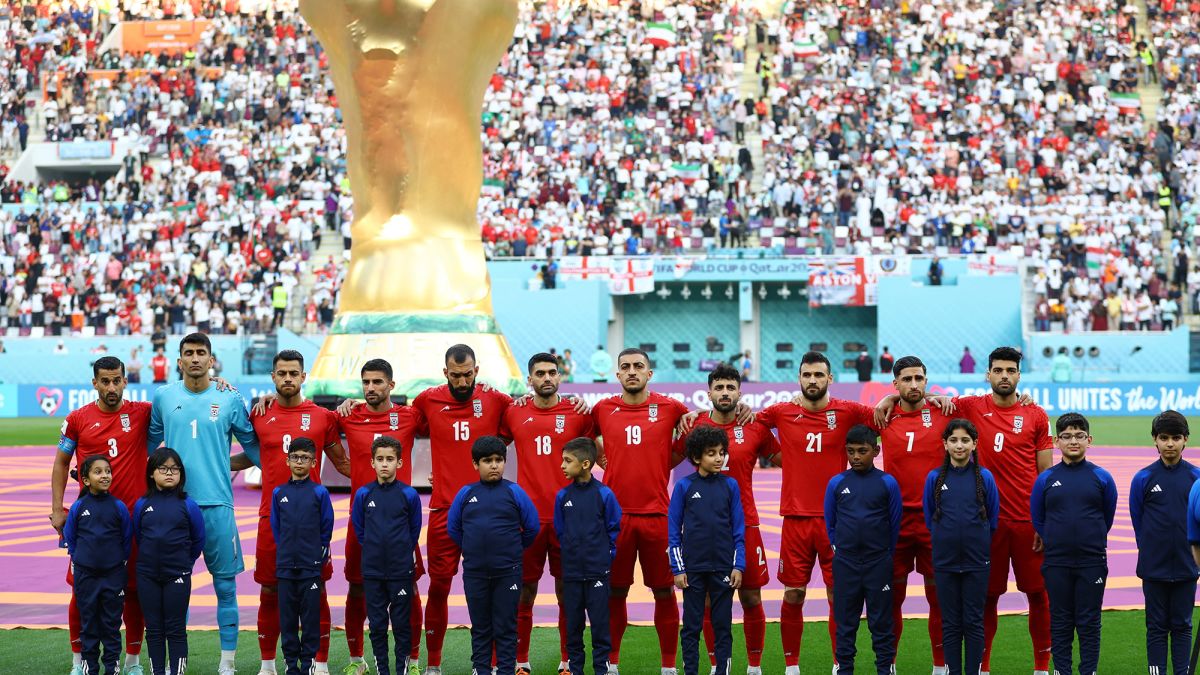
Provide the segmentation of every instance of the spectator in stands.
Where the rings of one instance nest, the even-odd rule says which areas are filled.
[[[964,350],[959,362],[960,373],[967,374],[974,373],[976,364],[973,356],[970,352],[969,347],[964,347]]]
[[[1051,381],[1059,383],[1070,382],[1072,373],[1072,364],[1068,352],[1067,347],[1061,346],[1058,350],[1051,363]]]
[[[872,360],[869,356],[867,350],[862,350],[855,361],[855,368],[857,372],[859,382],[867,382],[871,381],[871,377],[874,370]]]
[[[893,366],[895,361],[894,357],[890,352],[888,346],[884,345],[882,349],[879,359],[880,372],[886,374],[891,374]]]
[[[930,263],[928,273],[928,283],[932,286],[939,286],[942,284],[943,268],[941,263],[937,256],[934,256]]]
[[[144,364],[140,357],[141,347],[134,347],[131,352],[129,361],[125,364],[126,372],[126,377],[129,383],[136,384],[141,383],[141,371],[144,367]]]

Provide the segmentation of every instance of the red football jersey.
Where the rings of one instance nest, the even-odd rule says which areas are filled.
[[[884,470],[896,479],[902,495],[903,507],[907,509],[922,509],[925,482],[929,473],[943,464],[945,455],[942,434],[950,418],[945,416],[937,406],[925,405],[917,411],[905,412],[897,404],[889,414],[888,424],[880,433]]]
[[[433,485],[430,508],[437,509],[449,508],[458,491],[466,484],[479,480],[479,475],[471,459],[471,447],[478,437],[498,434],[502,416],[513,401],[510,396],[495,390],[485,390],[478,383],[469,401],[461,402],[453,397],[447,384],[426,389],[413,400],[412,407],[422,416],[423,426],[427,425],[431,444],[432,476]]]
[[[872,424],[873,409],[861,404],[831,397],[827,406],[821,411],[811,412],[801,406],[788,402],[777,403],[757,414],[757,421],[778,430],[783,454],[783,483],[781,493],[780,514],[786,516],[824,516],[824,492],[831,478],[846,469],[845,439],[849,429],[858,424]]]
[[[310,400],[305,400],[296,406],[287,408],[277,404],[268,409],[261,415],[251,415],[250,421],[260,442],[260,461],[262,473],[262,486],[259,516],[270,516],[273,490],[290,480],[291,472],[287,462],[287,454],[294,439],[305,437],[312,441],[316,449],[316,459],[309,476],[315,483],[320,483],[321,464],[324,448],[331,444],[340,442],[338,417],[336,413],[317,405]]]
[[[109,491],[132,511],[135,502],[146,493],[145,474],[148,456],[148,430],[152,404],[147,402],[124,401],[116,413],[102,412],[95,401],[69,413],[61,428],[59,451],[73,453],[77,466],[81,466],[86,457],[104,454],[112,467],[112,480]]]
[[[707,425],[716,427],[725,432],[729,443],[729,449],[723,470],[739,484],[746,526],[756,526],[760,523],[753,491],[753,473],[760,457],[770,457],[780,452],[781,448],[777,439],[768,427],[758,422],[743,426],[735,421],[728,424],[719,424],[712,420],[708,412],[699,416],[695,422],[696,426]],[[682,436],[676,440],[676,452],[681,455],[686,453],[686,437]]]
[[[631,514],[666,514],[668,509],[673,432],[680,418],[688,412],[684,404],[672,398],[652,392],[641,405],[627,405],[619,395],[601,400],[592,408],[596,431],[603,437],[604,454],[607,461],[603,481],[614,493],[623,512]]]
[[[513,440],[518,468],[518,483],[526,492],[532,501],[543,524],[553,522],[555,499],[559,490],[570,482],[562,473],[562,449],[567,442],[578,437],[594,437],[592,418],[575,412],[573,402],[564,399],[550,409],[539,409],[531,403],[521,406],[510,406],[503,416],[500,434]]]
[[[1037,466],[1037,452],[1054,448],[1048,416],[1039,405],[1016,405],[1006,408],[998,407],[990,394],[954,398],[959,415],[971,421],[979,432],[977,452],[981,466],[992,471],[1000,497],[1000,519],[1030,521],[1030,500],[1033,486],[1039,472]]]
[[[410,485],[412,478],[412,455],[416,435],[427,433],[421,426],[422,421],[420,416],[412,407],[393,404],[387,412],[371,412],[366,405],[356,405],[350,415],[340,419],[341,432],[345,435],[351,469],[351,495],[356,494],[359,489],[378,478],[372,464],[371,448],[375,439],[381,436],[390,436],[401,443],[401,464],[396,473],[396,479]]]

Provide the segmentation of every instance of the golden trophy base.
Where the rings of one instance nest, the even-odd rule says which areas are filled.
[[[443,356],[447,348],[458,343],[466,344],[475,351],[480,370],[479,380],[509,394],[522,394],[527,390],[526,383],[511,351],[493,316],[469,313],[419,313],[355,312],[338,315],[308,375],[303,391],[307,397],[328,396],[358,398],[362,397],[361,368],[369,359],[384,358],[392,365],[396,385],[392,396],[406,395],[410,400],[426,388],[446,383]]]

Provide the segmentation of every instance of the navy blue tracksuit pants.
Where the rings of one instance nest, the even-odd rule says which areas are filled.
[[[974,675],[979,672],[984,646],[984,610],[990,570],[986,569],[963,572],[947,572],[935,571],[938,603],[942,614],[942,630],[946,664],[949,675]]]
[[[1176,675],[1186,675],[1188,671],[1192,636],[1192,615],[1197,584],[1195,579],[1171,582],[1143,580],[1143,590],[1145,599],[1147,655],[1149,672],[1162,675],[1172,672]],[[1168,672],[1168,636],[1170,640],[1170,652],[1173,670]]]
[[[74,565],[74,591],[81,621],[81,654],[85,675],[99,675],[102,645],[104,671],[110,674],[118,672],[118,662],[122,649],[120,632],[124,605],[124,591],[127,581],[125,564],[103,570]]]
[[[710,607],[714,639],[715,675],[728,675],[732,652],[732,639],[731,630],[733,589],[729,586],[728,572],[687,572],[688,587],[683,590],[683,611],[681,637],[685,675],[698,675],[699,661],[699,642],[704,620],[706,598]]]
[[[407,662],[411,649],[413,637],[411,633],[410,618],[413,589],[413,579],[409,577],[401,579],[364,579],[363,583],[372,652],[375,658],[379,675],[390,675],[388,639],[389,621],[394,634],[395,644],[396,672],[407,673]]]
[[[863,608],[865,602],[868,626],[871,633],[877,674],[889,675],[896,651],[893,627],[892,556],[888,555],[869,563],[852,563],[835,554],[833,564],[833,607],[836,624],[836,655],[839,675],[853,675],[856,652],[855,643]]]
[[[146,632],[145,640],[153,675],[165,675],[168,665],[172,673],[185,673],[188,654],[188,645],[186,629],[192,582],[191,574],[164,578],[138,573],[137,580],[138,594],[145,622]],[[170,653],[169,661],[167,657],[168,648]]]
[[[510,573],[495,577],[486,577],[463,575],[463,583],[471,625],[472,664],[474,675],[487,675],[492,672],[491,663],[493,645],[496,658],[496,675],[514,675],[516,659],[517,633],[517,610],[522,582],[520,567]]]
[[[585,675],[585,657],[583,635],[584,628],[590,621],[593,671],[595,675],[606,675],[608,668],[608,661],[611,647],[609,617],[610,586],[607,578],[562,582],[562,596],[563,612],[566,625],[566,645],[570,675]]]
[[[298,579],[278,578],[277,583],[281,644],[287,675],[308,675],[319,646],[320,636],[320,603],[324,582],[318,575],[310,578]]]
[[[1065,675],[1072,673],[1074,635],[1078,632],[1080,657],[1079,672],[1084,675],[1093,675],[1097,670],[1100,651],[1102,602],[1108,573],[1107,565],[1077,567],[1043,566],[1042,571],[1049,600],[1050,614],[1051,649],[1055,672]]]

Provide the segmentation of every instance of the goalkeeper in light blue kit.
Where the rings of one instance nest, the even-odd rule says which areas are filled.
[[[221,647],[218,675],[233,674],[238,632],[238,614],[235,579],[244,568],[240,543],[235,521],[230,473],[259,465],[259,443],[250,422],[244,399],[236,390],[219,391],[209,378],[213,358],[210,339],[202,333],[192,333],[182,339],[178,364],[184,380],[160,387],[154,395],[148,442],[150,449],[157,448],[161,442],[177,450],[188,470],[188,494],[199,506],[204,519],[206,536],[203,554],[217,598],[217,615]],[[231,436],[235,436],[245,452],[230,458]]]

